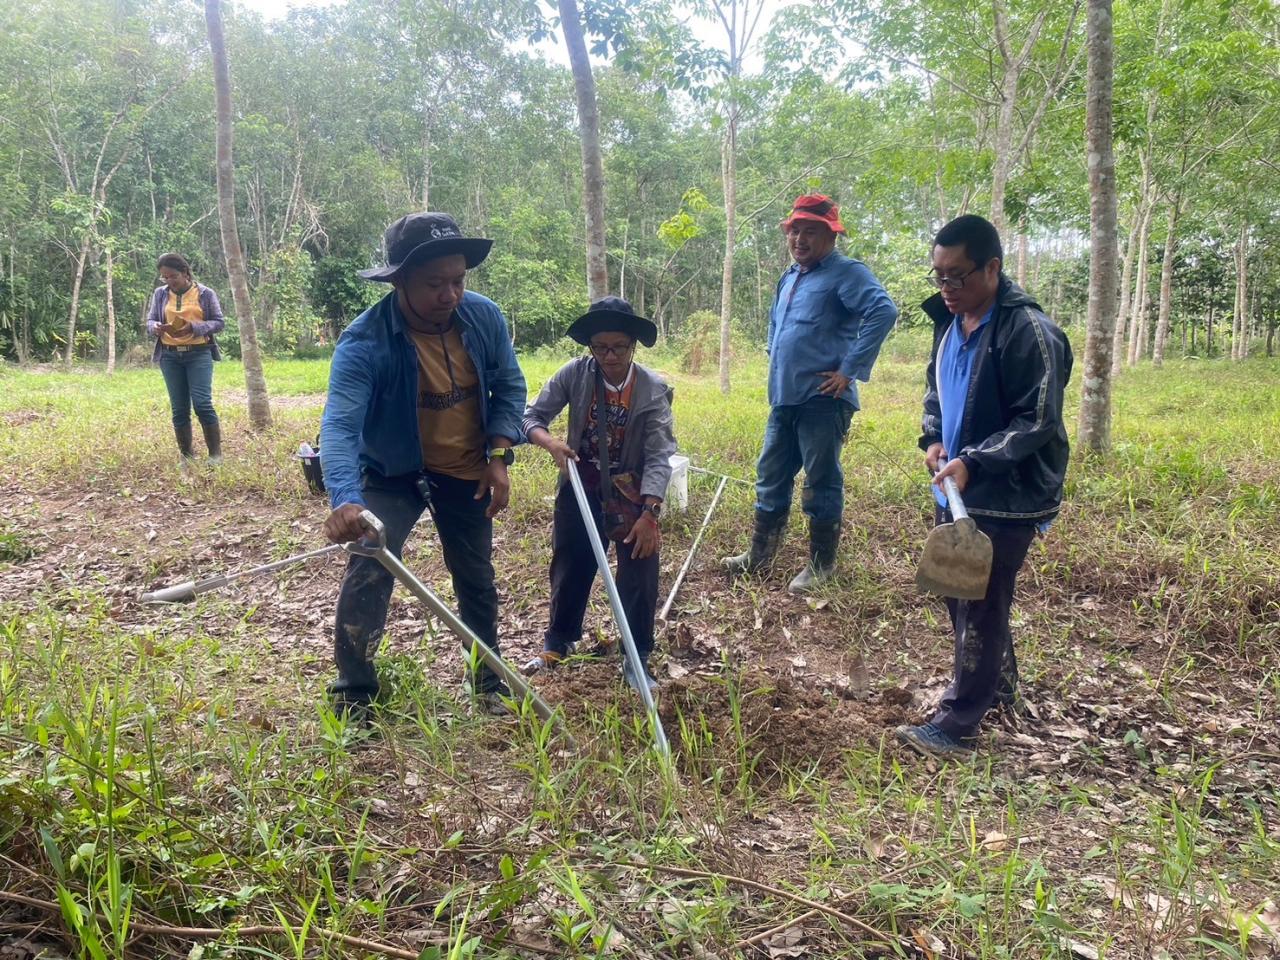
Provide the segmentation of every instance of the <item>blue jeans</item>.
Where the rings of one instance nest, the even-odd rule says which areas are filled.
[[[491,498],[474,499],[477,482],[426,472],[431,500],[431,512],[446,566],[451,574],[459,618],[483,641],[498,653],[498,597],[491,558],[493,521],[485,516]],[[354,555],[350,558],[339,594],[335,618],[334,652],[339,677],[328,689],[345,700],[370,701],[380,689],[373,658],[381,643],[395,579],[376,559]],[[428,505],[417,487],[418,474],[387,477],[366,473],[362,492],[369,509],[384,523],[388,547],[398,558],[416,522]],[[476,687],[480,692],[496,688],[500,679],[486,666],[481,667]]]
[[[172,421],[176,428],[190,425],[192,407],[202,425],[211,426],[219,423],[213,403],[212,392],[213,359],[211,349],[206,347],[184,351],[179,351],[161,346],[159,364],[169,396],[172,413]]]
[[[767,424],[762,451],[757,465],[756,510],[774,514],[789,512],[795,475],[803,467],[805,479],[802,495],[802,508],[811,520],[830,523],[841,520],[843,505],[843,475],[840,460],[841,449],[849,428],[853,411],[852,404],[837,398],[816,395],[802,404],[772,407]]]

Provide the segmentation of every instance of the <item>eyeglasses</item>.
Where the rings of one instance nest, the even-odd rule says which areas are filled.
[[[634,349],[634,344],[628,344],[620,346],[613,346],[590,344],[590,350],[595,356],[601,358],[607,357],[611,355],[618,358],[622,358],[632,353]]]
[[[938,289],[958,290],[963,288],[965,279],[982,268],[977,267],[959,276],[944,276],[933,273],[927,274],[923,279]]]

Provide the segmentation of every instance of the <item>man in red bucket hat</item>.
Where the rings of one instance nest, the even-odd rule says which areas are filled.
[[[827,195],[811,194],[796,198],[790,215],[781,223],[794,262],[778,282],[770,316],[768,394],[771,409],[757,467],[755,525],[748,552],[723,561],[732,574],[759,572],[773,561],[785,530],[797,472],[805,470],[802,507],[810,522],[809,564],[789,583],[791,593],[806,593],[833,576],[843,508],[843,477],[839,455],[858,401],[855,380],[868,381],[881,346],[896,321],[897,310],[885,289],[865,265],[836,251],[836,235],[845,233],[837,205]]]

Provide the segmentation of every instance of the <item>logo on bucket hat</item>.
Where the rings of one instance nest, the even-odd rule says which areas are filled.
[[[491,239],[465,237],[455,219],[447,213],[433,212],[407,214],[390,225],[384,233],[384,246],[386,253],[387,266],[358,271],[360,277],[374,281],[393,282],[404,269],[425,261],[455,254],[463,254],[468,269],[476,267],[486,258],[493,243]]]

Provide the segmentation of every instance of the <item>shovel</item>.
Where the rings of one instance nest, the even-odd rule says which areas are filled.
[[[968,515],[955,482],[951,477],[945,477],[942,483],[954,521],[936,525],[929,533],[916,575],[916,583],[923,590],[943,596],[963,600],[980,600],[985,598],[992,565],[992,544],[987,535],[978,530],[974,520]]]

